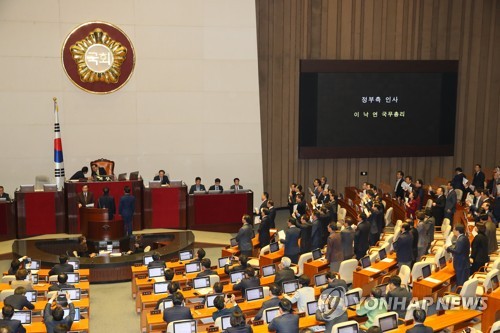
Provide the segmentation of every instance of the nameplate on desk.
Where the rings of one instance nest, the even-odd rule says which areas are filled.
[[[176,258],[173,258],[169,261],[172,262],[176,262],[180,259]]]
[[[161,310],[154,310],[150,311],[150,314],[153,315],[161,314]]]
[[[153,293],[150,291],[146,291],[141,293],[143,294],[141,295],[150,295]]]
[[[262,325],[264,324],[264,320],[256,320],[254,321],[253,322],[253,326],[257,326]]]
[[[386,258],[382,260],[381,261],[381,262],[390,263],[391,263],[395,260],[390,258]]]
[[[366,271],[372,272],[374,273],[378,273],[382,271],[380,270],[372,267],[368,267],[363,269]]]
[[[134,267],[139,267],[143,266],[143,263],[134,263]]]
[[[224,281],[220,283],[223,285],[229,285],[229,281]]]
[[[302,318],[306,316],[306,313],[305,312],[301,312],[299,313],[298,314],[299,318]]]
[[[437,279],[435,279],[431,277],[426,277],[428,278],[422,279],[425,281],[436,284],[442,283],[442,281]]]
[[[191,287],[184,287],[183,286],[182,291],[188,291],[194,289]]]
[[[219,327],[215,327],[217,326],[213,327],[207,327],[206,331],[209,332],[217,332],[219,331]]]
[[[242,298],[240,299],[235,300],[236,303],[241,303],[245,301],[246,300]]]
[[[147,277],[147,275],[143,274],[139,275],[137,275],[137,279],[146,279]]]
[[[202,304],[198,305],[195,305],[194,308],[196,310],[205,308],[204,307],[204,305]]]
[[[176,270],[175,275],[181,275],[184,273],[181,271],[177,271]]]

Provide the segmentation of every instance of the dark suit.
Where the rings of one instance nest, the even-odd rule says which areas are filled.
[[[152,261],[148,263],[148,268],[160,267],[165,268],[166,266],[165,261],[161,260],[157,260],[159,261]]]
[[[246,265],[235,265],[231,267],[229,265],[225,265],[224,268],[225,273],[229,275],[230,273],[234,272],[243,271],[248,267],[250,266]]]
[[[162,186],[163,185],[168,184],[170,184],[170,180],[169,180],[168,176],[164,175],[160,180],[160,176],[158,175],[156,176],[155,176],[153,180],[156,181],[161,181]]]
[[[285,240],[280,240],[284,245],[284,256],[290,258],[293,263],[297,264],[300,252],[300,247],[299,249],[298,241],[300,237],[300,230],[294,226],[292,226],[285,231]]]
[[[279,297],[276,297],[272,296],[272,298],[263,302],[261,307],[258,312],[255,316],[254,320],[258,320],[262,319],[263,314],[265,309],[271,308],[274,307],[278,307],[279,304],[281,300]]]
[[[288,281],[297,279],[296,278],[294,272],[291,268],[285,268],[281,270],[276,271],[274,283],[281,287],[282,289],[282,283]]]
[[[353,230],[352,227],[348,227],[341,230],[341,242],[343,251],[344,259],[344,260],[351,259],[353,258],[354,254],[354,244],[353,246],[355,234],[354,228]]]
[[[197,185],[195,184],[190,187],[189,194],[193,194],[196,191],[206,191],[206,189],[204,185],[203,184]]]
[[[446,198],[445,209],[445,217],[449,218],[452,223],[453,220],[453,215],[456,211],[457,195],[456,191],[453,188],[448,194]]]
[[[57,264],[50,270],[48,274],[49,276],[53,275],[57,275],[61,273],[70,273],[74,272],[74,268],[73,265],[66,263],[62,264]]]
[[[91,176],[94,177],[99,175],[100,176],[108,175],[107,174],[106,170],[102,167],[98,167],[98,175],[96,172],[92,171]]]
[[[0,194],[0,198],[4,198],[7,200],[5,201],[10,201],[10,197],[9,194],[4,192],[1,196]]]
[[[48,291],[58,291],[62,289],[71,289],[75,288],[74,285],[68,284],[63,284],[55,283],[57,284],[52,284],[48,289]]]
[[[465,188],[463,182],[465,176],[463,173],[459,173],[454,176],[451,182],[452,187],[455,189],[459,189],[463,191],[465,197]]]
[[[315,315],[317,321],[324,322],[325,324],[325,332],[328,333],[333,333],[332,329],[334,325],[345,322],[349,320],[348,318],[347,311],[345,311],[337,317],[333,319],[331,319],[322,312],[321,310],[317,309]]]
[[[231,191],[232,190],[237,188],[236,187],[234,184],[230,186]],[[242,185],[238,185],[237,189],[243,189],[243,186]]]
[[[161,304],[166,300],[173,300],[173,295],[168,295],[168,296],[161,298],[157,301],[157,303],[155,307],[155,310],[158,310]]]
[[[86,179],[86,177],[82,170],[78,171],[72,176],[71,176],[70,180],[73,180]]]
[[[210,191],[217,190],[222,192],[223,191],[223,187],[221,185],[217,185],[218,188],[216,190],[216,185],[213,185],[209,187],[209,189]]]
[[[242,326],[230,327],[226,328],[226,330],[222,332],[224,333],[253,333],[253,331],[252,327],[247,324],[246,324]]]
[[[321,223],[319,219],[312,221],[311,238],[311,249],[313,250],[321,247],[322,232],[322,228]]]
[[[243,298],[244,297],[246,297],[246,289],[260,286],[260,280],[258,277],[254,276],[253,277],[247,278],[242,279],[239,283],[233,285],[233,290],[238,290],[242,291]]]
[[[481,171],[474,173],[472,184],[475,188],[484,188],[485,178],[485,174]]]
[[[259,243],[261,248],[265,246],[270,244],[270,228],[271,228],[269,216],[264,216],[259,226],[258,232],[259,234],[258,239],[259,237]]]
[[[190,308],[184,306],[178,305],[174,305],[173,307],[165,309],[163,315],[163,317],[164,321],[168,323],[174,321],[178,320],[182,320],[193,319]]]
[[[311,247],[311,240],[312,224],[308,222],[307,222],[303,224],[296,220],[295,224],[298,229],[299,227],[300,231],[300,253],[303,254],[309,252],[311,252],[312,248]]]
[[[485,265],[489,261],[488,248],[488,239],[484,233],[478,233],[474,238],[472,242],[471,249],[471,257],[473,261],[471,269],[471,273],[474,273],[479,270],[479,268]]]
[[[295,314],[289,313],[284,313],[283,315],[274,318],[268,326],[268,331],[275,331],[278,333],[299,333],[299,316]]]
[[[402,186],[404,179],[402,178],[398,180],[395,187],[395,193],[396,197],[402,198],[403,200],[405,192]]]
[[[358,224],[355,232],[354,241],[354,245],[356,257],[358,260],[365,256],[367,251],[369,248],[369,243],[370,225],[368,221],[364,220]]]
[[[113,220],[114,216],[116,212],[115,202],[113,197],[109,195],[104,195],[99,198],[98,203],[98,207],[101,208],[107,208],[108,210],[108,214],[109,220]]]
[[[416,323],[413,327],[413,328],[406,330],[406,333],[433,333],[433,328],[432,328],[421,323]]]
[[[83,192],[80,192],[78,195],[78,203],[82,205],[82,207],[84,207],[88,204],[93,204],[94,202],[94,196],[92,192],[87,192],[87,193],[86,197]]]
[[[267,199],[263,201],[262,201],[261,205],[259,207],[259,215],[258,213],[259,217],[261,215],[261,211],[263,208],[267,208],[268,199],[267,201]]]
[[[405,288],[401,287],[397,287],[386,295],[386,299],[388,306],[387,311],[393,311],[397,312],[399,317],[404,319],[406,314],[406,310],[412,298],[412,294]]]
[[[203,277],[213,275],[218,275],[216,271],[212,271],[211,269],[207,269],[203,271],[198,273],[196,276],[197,277]]]
[[[270,208],[269,209],[269,214],[270,224],[271,228],[275,228],[276,209],[277,208],[272,207]]]
[[[306,214],[307,210],[307,206],[305,201],[301,201],[301,202],[297,204],[297,208],[296,209],[297,213],[301,216],[305,214]]]
[[[434,200],[435,204],[435,206],[433,205],[431,209],[432,213],[432,215],[435,219],[435,225],[437,226],[441,226],[444,216],[444,211],[446,203],[446,198],[443,194]]]
[[[396,252],[399,267],[406,265],[410,267],[413,260],[413,251],[412,247],[413,243],[413,237],[410,233],[405,231],[406,232],[401,233],[396,241],[393,245]]]
[[[470,243],[468,237],[463,234],[458,236],[457,240],[454,246],[448,247],[447,250],[453,254],[453,264],[456,275],[456,286],[462,286],[465,281],[469,278],[470,268],[469,256],[470,248]]]
[[[119,213],[123,219],[124,223],[125,230],[125,234],[128,236],[132,235],[132,225],[135,208],[135,196],[128,194],[126,194],[121,197],[119,205]]]
[[[43,313],[45,325],[47,330],[47,333],[53,333],[56,326],[60,324],[64,324],[68,326],[67,327],[71,329],[72,324],[74,320],[75,312],[74,304],[72,303],[69,304],[69,315],[65,317],[60,321],[55,321],[52,315],[51,304],[47,303],[44,309],[44,313]]]
[[[23,326],[19,320],[14,320],[0,319],[0,327],[7,327],[11,330],[8,332],[17,333],[24,333],[27,331],[26,330]]]
[[[241,311],[241,310],[238,304],[235,304],[237,305],[229,308],[222,308],[224,309],[214,311],[212,315],[212,318],[214,321],[218,318],[224,316],[232,315],[236,310]]]
[[[5,303],[3,304],[10,305],[16,310],[21,310],[25,307],[30,310],[33,310],[35,307],[32,303],[27,300],[26,296],[22,295],[18,295],[14,294],[9,296],[5,298],[4,302]]]
[[[241,254],[244,254],[248,256],[252,256],[253,246],[252,242],[253,234],[253,230],[251,225],[247,223],[245,223],[239,230],[237,235],[236,236],[236,240]]]

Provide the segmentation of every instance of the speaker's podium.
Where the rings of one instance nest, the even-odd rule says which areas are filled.
[[[80,212],[81,232],[88,240],[96,242],[101,241],[106,241],[119,240],[124,238],[124,224],[122,219],[117,219],[109,220],[108,208],[89,208],[81,207]]]

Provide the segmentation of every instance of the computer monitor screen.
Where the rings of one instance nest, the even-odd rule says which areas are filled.
[[[39,270],[41,267],[41,261],[39,260],[31,260],[31,261],[28,269],[28,266],[27,269],[32,270]]]
[[[308,315],[312,315],[316,313],[318,302],[316,301],[312,301],[307,303],[307,309]]]
[[[380,260],[384,260],[387,256],[387,254],[385,248],[383,248],[379,250],[378,253]]]
[[[174,322],[173,327],[173,333],[196,333],[196,320],[188,320],[190,321]]]
[[[423,266],[422,269],[422,277],[425,278],[429,277],[431,274],[431,268],[430,264]]]
[[[360,303],[360,295],[358,291],[356,291],[352,292],[346,293],[346,306],[351,307],[349,306],[354,306]]]
[[[276,273],[276,268],[274,264],[266,266],[265,265],[262,269],[263,275],[265,277],[273,275]]]
[[[321,249],[318,248],[318,249],[313,250],[312,252],[313,260],[316,260],[322,257]]]
[[[72,260],[68,260],[68,264],[71,264],[73,266],[74,270],[79,270],[79,260],[75,259],[70,259]]]
[[[254,288],[249,288],[245,290],[246,294],[247,301],[252,301],[257,300],[265,298],[264,297],[263,287],[258,287]]]
[[[79,283],[80,280],[79,273],[66,273],[68,278],[67,282],[71,284]]]
[[[369,256],[366,256],[360,259],[362,267],[362,268],[366,268],[370,266],[371,266],[371,261]]]
[[[201,266],[199,262],[193,262],[195,263],[190,263],[185,265],[185,269],[186,273],[190,273],[197,272],[201,271]]]
[[[80,288],[74,288],[70,289],[61,289],[60,292],[62,294],[66,294],[66,292],[68,292],[71,300],[80,300],[81,296],[81,292]]]
[[[164,268],[162,267],[152,267],[148,268],[148,276],[149,278],[162,277],[164,276]]]
[[[358,324],[354,323],[355,324],[350,324],[345,326],[339,327],[337,333],[357,333],[358,331]]]
[[[166,293],[168,292],[168,288],[169,282],[155,282],[153,285],[154,294],[161,294]]]
[[[274,243],[270,243],[270,253],[273,253],[279,251],[279,244],[276,242],[272,242]]]
[[[154,261],[152,255],[147,255],[143,257],[143,263],[146,267],[150,262]]]
[[[125,181],[126,179],[127,173],[120,173],[118,176],[118,181]]]
[[[28,301],[33,303],[37,301],[37,292],[35,291],[26,291],[26,293],[25,295]]]
[[[149,188],[160,188],[161,186],[161,181],[149,181]]]
[[[314,276],[315,281],[315,285],[319,287],[320,286],[326,285],[328,282],[326,276],[326,274],[318,274]]]
[[[226,264],[230,265],[231,264],[230,257],[222,257],[224,258],[219,258],[218,261],[218,266],[221,268],[225,266]]]
[[[494,275],[491,279],[491,287],[494,291],[495,290],[499,287],[499,280],[498,275]]]
[[[397,328],[398,324],[397,319],[397,315],[395,314],[393,314],[386,317],[381,318],[379,319],[380,327],[381,331],[384,332],[392,330]]]
[[[237,246],[238,244],[237,240],[235,239],[237,238],[231,238],[230,241],[230,246],[233,247]]]
[[[28,185],[20,185],[20,192],[26,193],[27,192],[34,192],[34,185],[30,184]]]
[[[31,317],[32,315],[31,310],[25,310],[21,311],[15,311],[13,316],[12,319],[21,321],[21,324],[31,324]]]
[[[202,277],[193,279],[193,283],[194,289],[198,289],[210,287],[210,279],[207,275],[207,277]]]
[[[230,320],[231,316],[222,316],[221,319],[221,328],[222,330],[226,330],[227,328],[232,327],[230,323]]]
[[[232,284],[237,283],[238,280],[242,280],[244,277],[244,271],[236,271],[238,272],[234,272],[230,273],[230,278]]]
[[[75,308],[75,312],[74,321],[80,321],[81,317],[80,310],[80,308],[76,307]],[[68,308],[66,309],[64,309],[64,313],[63,318],[67,317],[69,315],[70,309]]]
[[[131,172],[129,178],[129,180],[138,180],[139,175],[139,171],[133,171],[135,172]]]
[[[267,310],[266,313],[266,322],[269,323],[278,315],[279,311],[279,309],[275,309],[271,310]]]
[[[214,307],[214,300],[217,296],[221,296],[224,297],[224,294],[220,293],[216,294],[210,294],[206,296],[206,307],[209,308]]]
[[[39,283],[39,275],[37,274],[31,274],[31,281],[33,285],[35,285]]]
[[[193,251],[191,250],[187,250],[185,251],[179,251],[179,260],[183,261],[188,260],[192,260],[193,258]]]
[[[291,281],[283,282],[283,292],[287,294],[295,292],[298,288],[298,281],[296,280]]]
[[[446,266],[446,258],[443,256],[439,258],[439,265],[440,269],[444,269]]]
[[[163,301],[162,300],[163,308],[164,309],[170,308],[174,306],[173,301],[174,300],[168,299]]]

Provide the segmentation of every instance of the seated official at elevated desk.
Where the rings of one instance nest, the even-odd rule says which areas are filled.
[[[201,183],[201,179],[200,177],[196,177],[195,180],[195,184],[190,187],[189,194],[195,194],[193,193],[198,192],[202,191],[205,192],[206,190],[205,186],[202,184]]]
[[[0,186],[0,201],[10,201],[10,197],[9,194],[4,192],[4,187],[2,186]]]
[[[159,170],[159,171],[158,175],[154,177],[154,181],[160,181],[161,185],[170,185],[170,181],[168,176],[166,174],[164,170]]]

